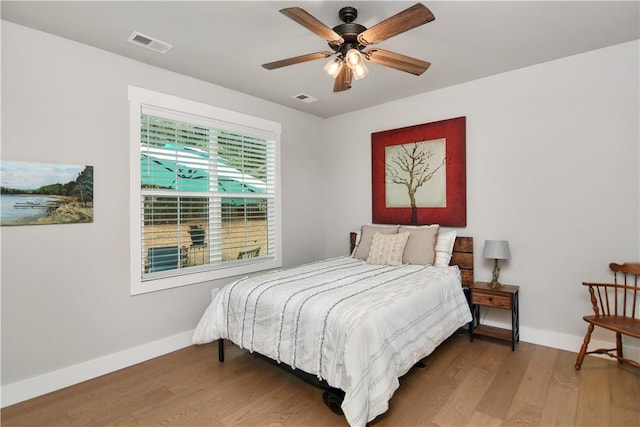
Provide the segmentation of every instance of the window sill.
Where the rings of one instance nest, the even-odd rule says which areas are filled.
[[[203,271],[197,271],[173,275],[170,273],[161,274],[156,278],[149,278],[142,280],[138,277],[132,278],[131,282],[130,295],[138,295],[167,289],[224,279],[229,279],[235,277],[282,267],[282,261],[276,257],[265,257],[248,263],[244,262],[236,265],[222,265],[216,268],[210,267]]]

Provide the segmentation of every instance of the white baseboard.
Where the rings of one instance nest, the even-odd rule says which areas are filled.
[[[520,341],[568,351],[578,353],[583,342],[584,336],[574,336],[551,331],[525,327],[520,327]],[[623,353],[625,357],[640,362],[640,346],[623,342]],[[615,341],[604,341],[591,338],[589,345],[589,349],[604,348],[616,348]],[[488,321],[482,321],[487,325],[505,328],[511,328],[510,324],[506,324]],[[615,360],[605,355],[593,354],[593,356],[605,358],[609,360]]]
[[[578,353],[583,342],[584,336],[574,336],[555,332],[529,328],[521,328],[520,333],[521,340],[526,342]],[[615,347],[615,342],[608,342],[591,339],[589,346],[591,348],[610,348]]]
[[[119,370],[192,345],[193,331],[188,331],[152,342],[78,364],[14,383],[2,386],[0,394],[1,407],[8,406],[106,374]]]
[[[116,353],[88,361],[22,381],[2,386],[0,394],[1,407],[8,406],[112,372],[116,371],[192,345],[191,339],[194,331],[188,331]],[[521,341],[578,353],[584,336],[575,336],[549,331],[523,327],[519,330]],[[640,346],[624,346],[625,356],[640,361]],[[615,347],[615,343],[595,340],[591,340],[590,348],[610,348]],[[511,326],[487,321],[487,325],[506,328]]]

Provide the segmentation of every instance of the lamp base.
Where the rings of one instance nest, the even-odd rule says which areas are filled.
[[[500,268],[498,263],[498,259],[495,259],[493,272],[492,273],[492,280],[493,281],[489,282],[489,287],[494,288],[498,288],[503,286],[504,285],[500,284],[498,280],[500,272]]]
[[[494,280],[490,282],[489,281],[488,286],[493,289],[499,288],[504,286],[504,285],[500,283],[496,280]]]

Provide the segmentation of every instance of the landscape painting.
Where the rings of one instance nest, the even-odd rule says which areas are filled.
[[[1,160],[0,165],[0,199],[1,203],[0,226],[26,225],[89,223],[93,222],[93,166],[29,162],[9,160]]]

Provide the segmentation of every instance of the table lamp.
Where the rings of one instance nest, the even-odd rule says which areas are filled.
[[[486,240],[485,243],[483,257],[496,260],[495,261],[492,277],[492,281],[488,284],[492,288],[497,288],[503,286],[498,280],[500,272],[500,268],[498,262],[501,259],[510,259],[510,250],[508,241],[502,240]]]

